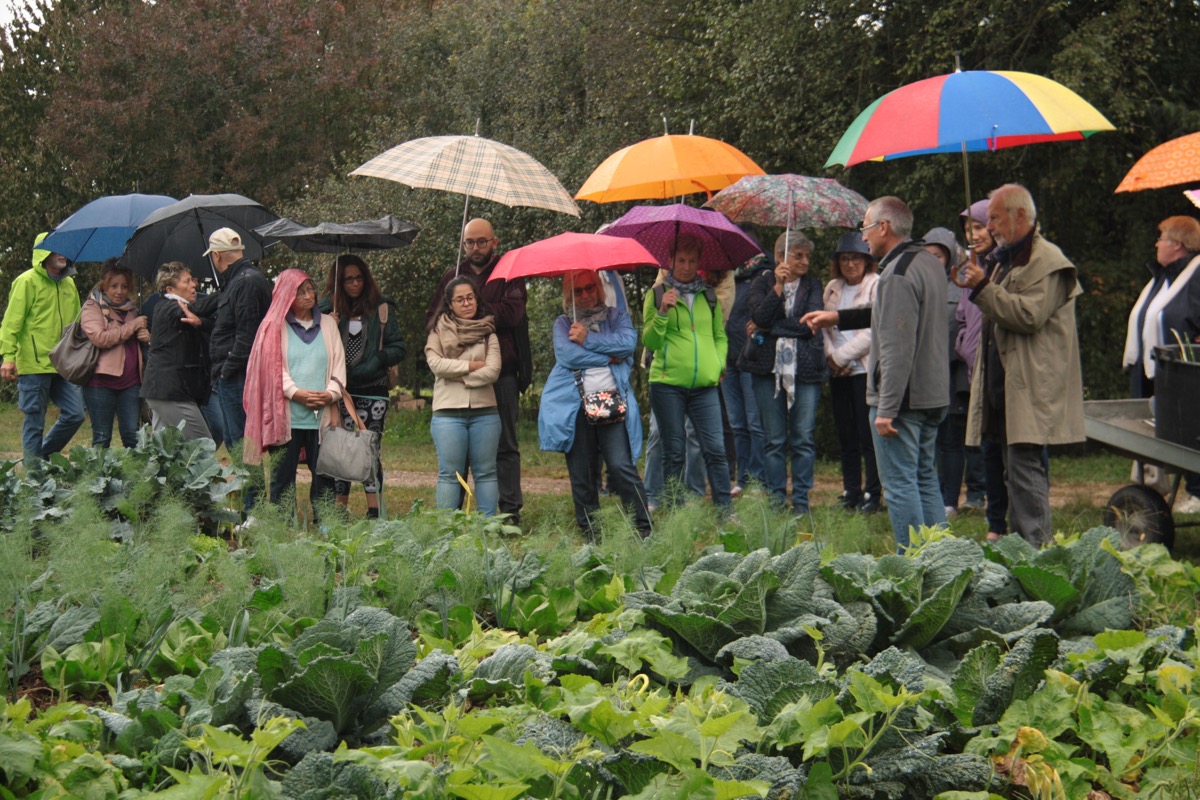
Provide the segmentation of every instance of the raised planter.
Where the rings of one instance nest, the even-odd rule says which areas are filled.
[[[1195,449],[1200,449],[1200,362],[1182,359],[1180,346],[1155,346],[1154,357],[1156,361],[1154,406],[1155,410],[1155,437]]]

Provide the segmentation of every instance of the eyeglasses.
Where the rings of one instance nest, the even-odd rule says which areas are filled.
[[[344,284],[357,283],[363,283],[365,279],[362,275],[348,275],[343,277],[342,281]]]
[[[472,295],[463,295],[452,298],[451,303],[458,305],[465,305],[475,303],[476,299],[476,295],[470,294]]]
[[[297,289],[297,296],[308,295],[316,295],[317,293],[316,287],[310,284],[308,285],[304,285]]]
[[[860,233],[864,233],[869,230],[883,223],[885,220],[879,220],[875,222],[868,225],[866,224],[860,225],[859,230]]]
[[[578,297],[588,293],[595,292],[597,288],[597,283],[592,283],[587,285],[574,287],[574,296]]]
[[[494,240],[491,236],[486,238],[472,239],[463,239],[463,245],[464,249],[483,248],[490,242]]]
[[[1171,244],[1177,243],[1176,240],[1164,236],[1160,236],[1156,241],[1156,244],[1161,243],[1173,243]]]

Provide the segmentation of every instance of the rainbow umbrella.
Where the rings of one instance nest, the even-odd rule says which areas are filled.
[[[824,166],[850,166],[866,161],[878,161],[935,153],[963,153],[965,171],[967,153],[1055,141],[1081,140],[1099,131],[1114,130],[1114,126],[1098,111],[1070,89],[1054,81],[1031,73],[1004,71],[960,71],[908,84],[882,96],[861,112],[842,137]],[[968,178],[967,201],[971,199]]]

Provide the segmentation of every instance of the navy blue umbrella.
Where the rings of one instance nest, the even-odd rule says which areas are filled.
[[[73,262],[98,262],[120,256],[137,227],[151,212],[175,202],[174,198],[162,195],[130,194],[103,197],[86,204],[57,226],[38,247],[63,255]]]

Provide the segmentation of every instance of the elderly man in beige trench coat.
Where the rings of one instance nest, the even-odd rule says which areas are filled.
[[[1002,443],[1010,502],[1011,527],[1036,547],[1048,542],[1053,534],[1049,496],[1049,476],[1042,453],[1044,446],[1084,441],[1082,382],[1074,299],[1082,293],[1074,267],[1057,246],[1043,238],[1037,228],[1035,203],[1026,188],[1010,183],[990,193],[987,227],[997,242],[997,261],[989,273],[973,263],[965,272],[965,282],[972,287],[971,298],[986,315],[972,383],[966,443],[977,446],[983,438]]]

